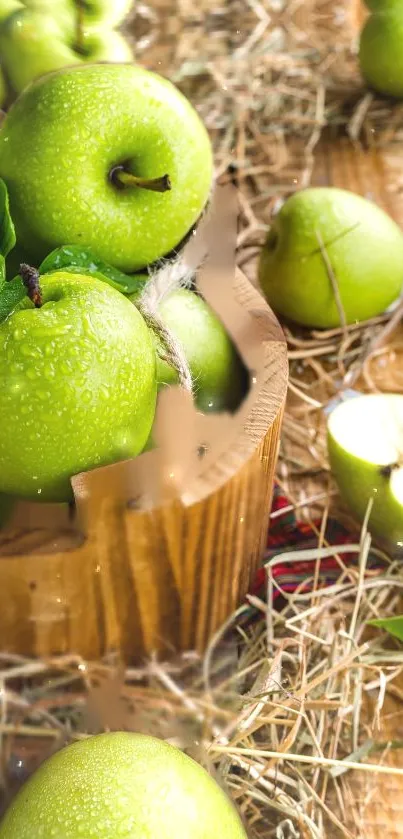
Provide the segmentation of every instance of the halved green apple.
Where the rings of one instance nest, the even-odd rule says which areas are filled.
[[[390,544],[403,544],[403,394],[369,394],[348,399],[337,406],[328,417],[328,451],[331,469],[343,500],[355,517],[362,522],[366,513],[370,499],[374,499],[368,529],[377,537]]]

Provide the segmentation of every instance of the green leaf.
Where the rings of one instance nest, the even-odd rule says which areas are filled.
[[[389,618],[380,619],[376,619],[369,621],[369,625],[378,627],[385,630],[395,637],[402,641],[403,641],[403,615]]]
[[[6,257],[16,244],[16,238],[14,226],[11,217],[9,209],[9,199],[6,185],[2,179],[0,179],[0,254],[4,257]]]
[[[23,284],[21,277],[17,276],[12,280],[4,284],[4,285],[0,290],[0,324],[10,315],[17,305],[26,295],[26,290]]]
[[[142,288],[147,279],[146,275],[127,275],[98,258],[91,248],[73,245],[66,245],[56,249],[46,257],[38,269],[40,274],[44,274],[65,269],[70,272],[90,274],[106,282],[113,287],[125,294],[132,294]]]

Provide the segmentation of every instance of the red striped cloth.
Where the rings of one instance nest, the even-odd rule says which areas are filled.
[[[318,538],[313,527],[304,522],[298,521],[294,513],[289,511],[274,519],[269,531],[263,565],[257,573],[250,593],[265,599],[267,584],[267,574],[263,566],[273,558],[283,553],[318,547]],[[274,600],[280,598],[282,593],[294,592],[300,586],[302,591],[310,591],[312,587],[314,569],[312,560],[292,563],[277,563],[273,566],[272,574],[275,581]],[[356,535],[352,535],[347,529],[334,519],[329,518],[325,533],[326,544],[336,546],[358,541]],[[334,557],[319,560],[319,586],[330,585],[340,576],[340,565]],[[276,485],[273,499],[272,514],[290,506],[289,501]],[[384,570],[385,564],[371,552],[368,559],[368,571]],[[357,565],[358,554],[343,554],[343,562],[347,565]],[[312,523],[319,530],[321,526],[321,520],[319,519]]]

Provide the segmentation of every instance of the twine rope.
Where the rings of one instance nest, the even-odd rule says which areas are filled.
[[[147,324],[159,338],[164,348],[164,352],[159,354],[163,360],[176,369],[181,387],[192,394],[193,388],[192,375],[181,343],[163,321],[159,313],[159,307],[162,301],[172,292],[180,288],[189,288],[192,282],[194,272],[186,263],[181,254],[175,260],[166,263],[152,272],[139,299],[138,306]]]
[[[196,227],[188,235],[182,245],[184,249],[173,259],[162,263],[150,272],[148,280],[141,294],[137,305],[148,326],[152,329],[160,340],[164,348],[164,352],[160,353],[160,357],[177,371],[180,385],[189,392],[193,394],[193,384],[191,372],[181,343],[163,321],[159,314],[159,305],[170,293],[181,288],[190,288],[196,271],[200,264],[191,266],[186,262],[186,244],[196,232],[199,225],[209,212],[215,185],[213,177],[209,197],[199,219]]]

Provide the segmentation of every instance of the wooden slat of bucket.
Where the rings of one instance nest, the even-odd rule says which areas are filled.
[[[331,185],[351,190],[373,199],[381,206],[403,227],[403,194],[395,187],[399,175],[398,164],[403,158],[403,146],[392,146],[381,151],[375,149],[365,150],[352,144],[346,137],[336,141],[329,138],[323,141],[318,150],[316,167],[313,177],[314,185]],[[403,778],[396,776],[368,775],[356,773],[350,782],[355,812],[359,814],[359,821],[348,825],[356,839],[379,839],[380,835],[387,839],[403,839]],[[373,733],[374,738],[379,744],[403,740],[403,700],[387,695],[382,714],[380,729]],[[383,762],[392,767],[403,768],[403,749],[385,749]],[[376,698],[368,703],[368,719],[372,720]],[[403,695],[403,679],[399,685]],[[338,830],[332,838],[340,835]]]

